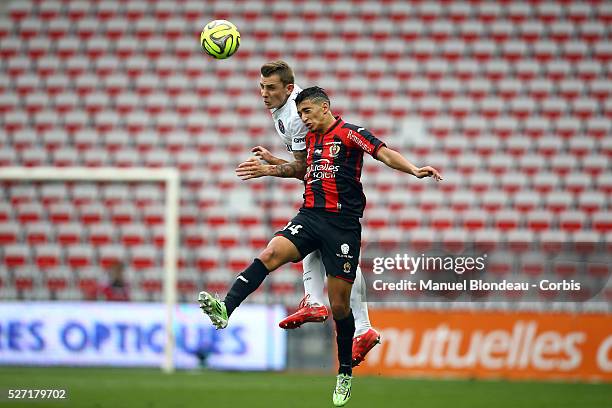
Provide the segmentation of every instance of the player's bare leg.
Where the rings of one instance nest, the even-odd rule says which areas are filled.
[[[198,301],[203,312],[208,315],[217,329],[221,329],[226,327],[229,318],[234,310],[253,292],[257,289],[266,277],[268,273],[289,262],[299,259],[301,256],[298,250],[293,243],[286,238],[278,236],[272,239],[251,265],[238,275],[228,293],[223,301],[221,301],[209,293],[203,291],[199,293]]]
[[[311,253],[304,258],[302,262],[303,268],[303,279],[305,295],[298,307],[297,311],[288,316],[279,323],[279,327],[286,329],[293,329],[298,328],[303,324],[309,322],[324,322],[328,317],[328,312],[327,308],[324,304],[324,281],[325,269],[321,257],[321,252],[318,250]]]
[[[329,275],[328,280],[328,292],[330,304],[336,327],[339,368],[336,385],[334,390],[332,399],[335,406],[342,406],[346,404],[351,397],[352,377],[351,351],[352,341],[355,329],[355,321],[350,306],[350,300],[352,283],[346,281]]]
[[[352,288],[350,301],[353,314],[355,318],[355,334],[353,339],[352,352],[352,361],[353,367],[358,366],[365,358],[368,352],[380,342],[380,335],[371,325],[367,306],[365,281],[360,267],[358,265],[356,273],[356,278]]]

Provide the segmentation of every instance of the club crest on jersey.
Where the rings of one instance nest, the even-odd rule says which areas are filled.
[[[278,127],[281,133],[285,134],[286,131],[285,130],[284,124],[283,124],[282,120],[279,119],[278,122]]]
[[[343,269],[344,273],[350,273],[351,268],[351,264],[349,262],[345,262],[343,266]]]
[[[338,144],[334,144],[329,147],[329,151],[330,157],[335,157],[339,154],[340,150],[340,146]]]

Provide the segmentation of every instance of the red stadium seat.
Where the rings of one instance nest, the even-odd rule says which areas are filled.
[[[563,230],[571,233],[579,230],[583,228],[586,222],[586,216],[584,213],[576,211],[567,211],[560,214],[560,218],[559,222],[560,226]]]
[[[22,244],[12,244],[4,247],[3,252],[4,263],[8,268],[13,268],[21,266],[25,266],[30,260],[31,252],[29,246]]]
[[[464,228],[470,231],[476,231],[481,230],[487,227],[490,223],[489,216],[485,213],[479,210],[473,210],[465,211],[462,216],[463,224]]]
[[[588,231],[579,231],[573,234],[573,243],[572,241],[573,250],[581,254],[586,254],[595,253],[599,245],[600,237],[596,231]]]
[[[459,254],[463,253],[466,249],[470,247],[471,242],[471,238],[468,234],[464,229],[448,229],[443,231],[441,237],[442,247],[444,250],[454,254]]]
[[[37,196],[37,190],[35,185],[31,184],[23,184],[19,183],[10,187],[8,191],[9,191],[10,202],[15,205],[15,204],[30,203],[34,203],[38,201]]]
[[[552,225],[553,219],[552,215],[547,211],[541,210],[536,211],[530,211],[527,215],[527,227],[532,231],[538,233],[550,229]]]
[[[444,209],[433,210],[430,216],[430,227],[438,231],[442,230],[446,230],[452,228],[455,222],[454,217],[454,212],[450,210]]]
[[[516,252],[524,252],[530,250],[535,239],[534,233],[530,230],[519,229],[517,230],[509,231],[507,235],[507,246],[511,251]]]
[[[495,219],[494,223],[496,227],[502,231],[506,232],[515,229],[519,226],[520,218],[518,212],[511,210],[508,209],[499,211],[495,215]]]
[[[556,190],[548,194],[546,198],[546,209],[554,213],[560,213],[564,211],[570,207],[573,201],[572,197],[570,193],[565,191]]]
[[[526,154],[522,155],[518,158],[519,162],[518,166],[522,172],[526,174],[531,177],[541,173],[544,170],[546,162],[545,158],[540,155],[536,154]]]
[[[207,247],[199,249],[196,253],[196,265],[200,271],[216,271],[221,265],[221,254],[216,247]]]
[[[602,192],[596,191],[587,191],[578,196],[578,205],[579,209],[586,213],[591,214],[604,208],[606,201],[606,197]]]
[[[17,219],[22,223],[29,223],[41,221],[43,218],[44,211],[42,206],[38,203],[25,203],[20,205],[17,209]]]
[[[13,222],[9,222],[3,221],[0,225],[0,242],[3,246],[16,243],[19,237],[20,233],[20,229],[18,224]]]
[[[217,244],[220,249],[232,248],[238,246],[241,241],[244,234],[242,229],[236,225],[225,225],[216,229],[217,240]]]
[[[491,190],[483,194],[481,202],[483,209],[489,213],[495,213],[506,206],[509,202],[507,195],[504,191],[498,190]]]
[[[177,288],[180,294],[184,296],[189,300],[193,295],[193,294],[199,291],[199,280],[198,275],[196,271],[192,269],[181,269],[179,275],[177,278]]]
[[[110,224],[93,224],[89,229],[89,240],[92,244],[96,245],[100,245],[109,244],[115,241],[117,233],[114,227]]]
[[[39,273],[31,268],[20,265],[14,271],[14,277],[15,289],[23,294],[32,291],[36,286],[40,277]]]
[[[121,238],[121,242],[127,247],[139,245],[143,244],[148,240],[148,236],[146,227],[142,224],[138,223],[133,223],[129,224],[125,224],[121,225],[120,234]]]
[[[594,213],[592,217],[592,223],[594,229],[601,233],[607,234],[612,231],[612,213],[605,211],[599,211]]]
[[[254,255],[249,248],[235,248],[229,250],[227,254],[227,261],[226,266],[233,272],[237,273],[242,271],[248,267],[251,263],[253,261]]]
[[[53,241],[54,235],[51,225],[45,222],[38,222],[34,223],[25,224],[25,237],[26,241],[30,244],[41,244]]]
[[[87,267],[93,265],[94,261],[94,251],[92,247],[87,245],[74,245],[72,246],[68,246],[66,250],[66,258],[67,262],[72,268],[77,269]]]
[[[228,290],[232,280],[235,276],[227,270],[215,270],[217,271],[207,272],[204,276],[206,290],[212,293],[224,293]]]
[[[65,184],[43,184],[40,189],[40,198],[43,203],[47,206],[50,204],[57,203],[61,201],[64,201],[68,194],[68,191]]]
[[[8,6],[8,13],[13,20],[20,21],[30,15],[33,10],[30,3],[26,2],[11,2]]]
[[[543,172],[535,175],[531,181],[534,189],[541,193],[547,193],[552,190],[556,190],[560,184],[559,180],[559,176],[552,173]]]
[[[566,189],[570,191],[575,194],[579,194],[590,187],[591,178],[588,174],[584,173],[570,173],[565,178],[565,183]]]
[[[432,247],[435,242],[439,242],[438,239],[439,238],[438,234],[431,229],[419,228],[411,231],[407,242],[410,246],[416,252],[423,252],[428,250]]]
[[[144,267],[140,269],[147,269],[142,271],[142,274],[140,282],[140,286],[143,291],[150,296],[160,296],[163,286],[162,282],[163,274],[161,270],[154,268],[148,267]]]
[[[560,277],[565,279],[570,278],[577,274],[578,270],[578,262],[572,261],[557,260],[553,262],[553,269],[554,273]]]
[[[546,265],[547,261],[545,256],[542,252],[536,251],[538,252],[528,252],[521,255],[520,261],[521,263],[520,268],[521,272],[531,277],[536,277],[540,276],[546,272]]]
[[[496,275],[502,276],[510,274],[513,269],[514,254],[507,252],[497,251],[487,259],[487,267],[486,271]]]
[[[396,224],[404,230],[411,230],[417,228],[421,226],[422,218],[418,211],[414,209],[410,208],[405,209],[401,210],[396,213],[397,219]]]
[[[554,230],[550,229],[542,232],[540,236],[540,246],[543,251],[547,253],[553,254],[557,254],[565,249],[564,248],[569,241],[568,235],[565,231],[561,230]]]
[[[58,266],[62,263],[62,253],[61,249],[59,245],[51,244],[38,244],[34,249],[35,257],[34,255],[34,260],[37,266],[42,269],[54,268]]]
[[[367,214],[365,218],[366,224],[369,228],[376,229],[383,228],[389,226],[391,219],[391,215],[387,209],[370,208],[366,213]]]
[[[64,245],[75,244],[79,243],[85,236],[85,230],[82,224],[78,223],[61,223],[57,225],[57,240],[60,244]]]
[[[503,190],[511,194],[515,193],[525,188],[527,184],[528,180],[525,174],[519,173],[511,174],[513,173],[507,173],[502,175],[501,180],[501,186]]]
[[[158,263],[157,256],[159,252],[155,247],[144,245],[138,245],[131,248],[131,264],[134,268],[139,270],[143,269],[147,269],[155,267]]]

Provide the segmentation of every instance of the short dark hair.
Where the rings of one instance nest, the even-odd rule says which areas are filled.
[[[294,74],[292,69],[286,62],[281,60],[276,60],[262,65],[260,71],[262,76],[267,78],[275,74],[277,74],[285,87],[290,84],[294,84]]]
[[[306,100],[310,100],[318,102],[325,102],[330,106],[330,100],[324,89],[317,86],[306,88],[304,89],[296,96],[295,103],[297,107],[301,103]]]

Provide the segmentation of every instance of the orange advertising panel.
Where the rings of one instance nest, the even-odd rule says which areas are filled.
[[[482,378],[542,379],[564,379],[612,382],[612,315],[593,314],[511,312],[428,311],[370,310],[370,317],[373,324],[382,334],[382,344],[374,348],[356,371],[357,375],[363,374],[397,376],[452,376]]]

